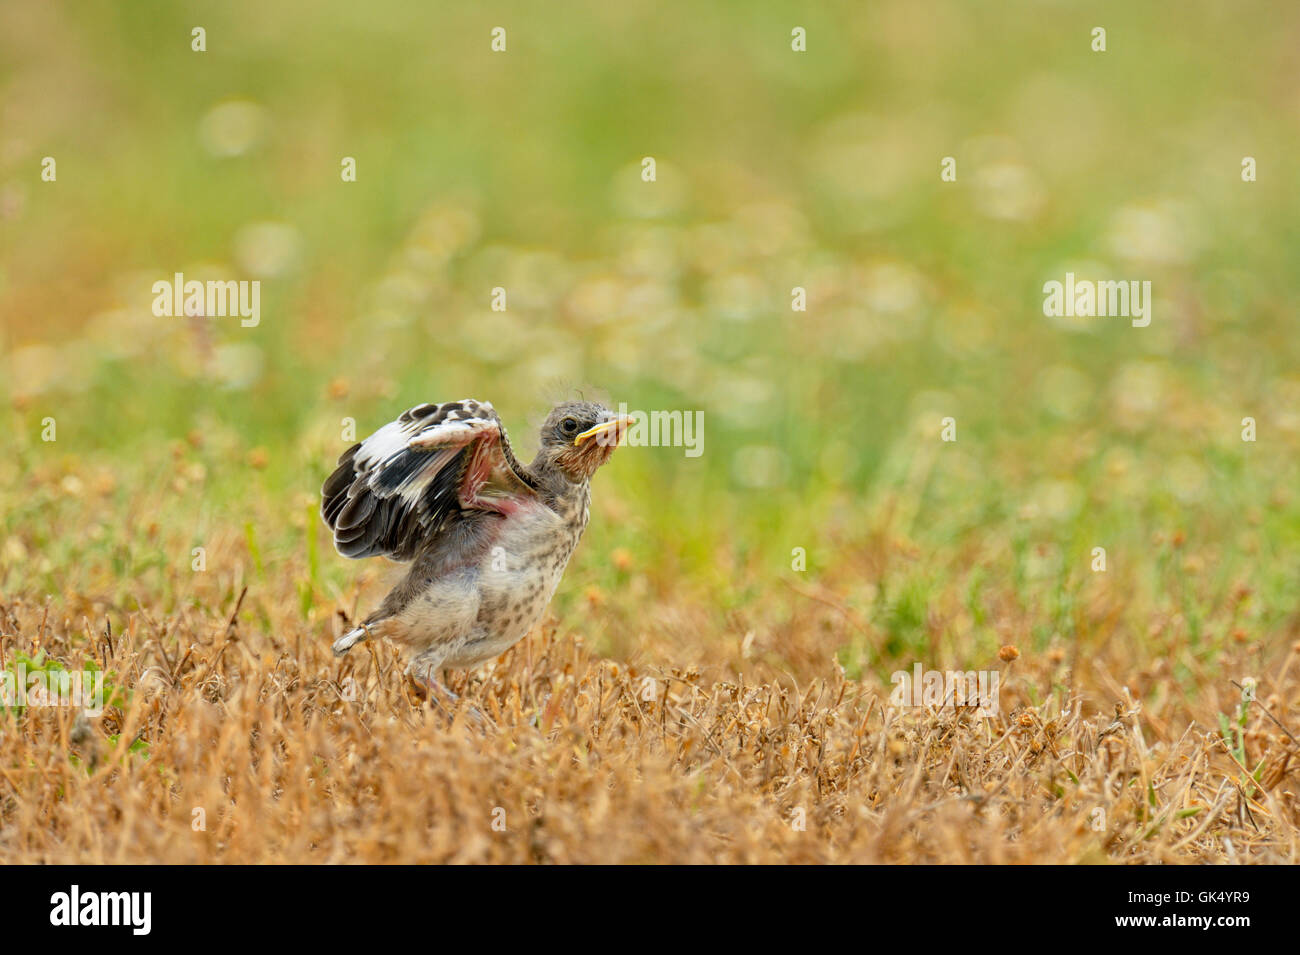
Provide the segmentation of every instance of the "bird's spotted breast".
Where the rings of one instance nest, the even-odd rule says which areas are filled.
[[[481,599],[477,620],[466,640],[447,657],[447,665],[465,667],[495,657],[523,638],[541,616],[557,588],[565,568],[586,526],[588,515],[586,493],[578,500],[561,502],[559,512],[540,504],[523,507],[502,521],[496,538],[478,568],[478,582]]]

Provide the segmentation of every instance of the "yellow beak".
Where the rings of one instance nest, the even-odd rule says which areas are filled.
[[[612,420],[600,423],[574,437],[574,447],[579,447],[588,439],[599,436],[613,429],[618,429],[613,440],[603,439],[601,443],[611,443],[617,445],[621,439],[625,430],[633,419],[627,415],[620,415]]]

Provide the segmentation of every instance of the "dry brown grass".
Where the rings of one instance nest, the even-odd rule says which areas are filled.
[[[35,708],[1,722],[0,860],[6,863],[527,862],[1295,862],[1300,856],[1294,741],[1254,706],[1245,741],[1251,764],[1265,760],[1258,787],[1241,787],[1243,772],[1218,737],[1215,713],[1169,697],[1157,712],[1120,698],[1089,706],[1101,694],[1071,682],[1060,652],[1003,663],[1002,715],[985,721],[963,711],[892,708],[883,688],[845,680],[835,667],[798,682],[761,663],[742,668],[722,655],[684,670],[602,660],[550,623],[484,671],[452,682],[463,698],[452,716],[414,694],[389,648],[363,646],[340,664],[329,655],[327,634],[286,614],[268,630],[249,621],[248,605],[233,624],[185,610],[159,619],[137,612],[117,634],[27,602],[2,607],[4,658],[39,647],[75,667],[89,654],[131,691],[127,705],[79,727],[75,709]],[[1296,699],[1300,672],[1294,651],[1280,672],[1261,684],[1261,699]],[[1217,698],[1228,713],[1238,691],[1229,685]],[[148,758],[126,749],[136,739],[147,741]],[[768,676],[736,678],[745,669]]]

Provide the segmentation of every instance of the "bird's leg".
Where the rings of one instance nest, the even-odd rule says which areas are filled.
[[[460,700],[460,696],[445,686],[436,676],[442,661],[442,655],[419,655],[407,667],[407,675],[421,697],[430,699],[449,718],[453,717],[456,706]],[[488,721],[479,710],[472,706],[466,706],[465,714],[476,724],[483,727]]]
[[[445,709],[444,703],[453,704],[460,699],[457,695],[442,684],[436,677],[442,661],[440,654],[420,654],[408,665],[406,672],[421,698],[430,698],[437,704]]]

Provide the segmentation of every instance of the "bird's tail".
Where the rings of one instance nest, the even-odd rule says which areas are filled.
[[[357,643],[365,639],[368,633],[367,629],[364,626],[355,628],[344,634],[335,641],[332,646],[333,653],[337,656],[341,656],[345,654]]]

